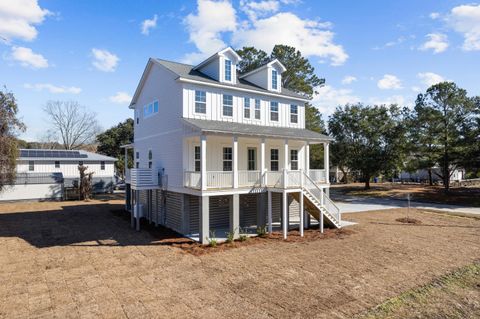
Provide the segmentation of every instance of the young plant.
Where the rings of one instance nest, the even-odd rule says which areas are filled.
[[[260,237],[265,237],[267,233],[267,230],[265,225],[264,227],[258,226],[256,230],[257,235]]]
[[[227,232],[227,243],[232,243],[234,241],[236,230],[237,232],[237,228],[236,227],[233,231],[229,232]]]
[[[218,242],[217,243],[217,239],[215,235],[215,231],[213,230],[211,231],[210,232],[210,237],[207,238],[208,242],[208,245],[211,247],[216,247]]]
[[[244,229],[240,228],[239,231],[239,240],[242,242],[247,240],[248,238],[247,232]]]

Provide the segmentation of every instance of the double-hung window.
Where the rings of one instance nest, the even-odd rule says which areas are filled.
[[[291,170],[298,170],[298,150],[291,150],[290,153],[290,162]]]
[[[293,105],[290,105],[290,122],[293,123],[298,123],[298,107],[299,106],[291,104]]]
[[[273,172],[277,172],[278,170],[278,149],[276,148],[272,148],[270,151],[270,170]]]
[[[60,161],[55,161],[55,168],[60,168]]]
[[[232,171],[232,157],[233,159],[232,152],[232,148],[230,147],[224,147],[223,150],[223,171]]]
[[[255,99],[255,119],[260,120],[261,118],[261,108],[260,99]]]
[[[223,116],[233,116],[233,96],[231,95],[223,95]]]
[[[273,121],[278,121],[279,117],[278,102],[271,101],[270,104],[270,120]]]
[[[201,151],[200,146],[195,146],[194,151],[194,168],[195,172],[200,172],[201,168]]]
[[[244,117],[249,119],[250,117],[250,98],[246,97],[244,99]]]
[[[30,161],[28,162],[29,164],[29,171],[34,171],[34,161]]]
[[[252,171],[256,170],[256,148],[249,148],[247,149],[248,155],[248,163],[247,163],[249,172],[250,171]]]
[[[232,77],[232,65],[230,60],[226,59],[225,60],[225,81],[231,81]]]
[[[277,90],[278,88],[278,75],[276,70],[272,70],[271,74],[272,78],[272,89]]]
[[[196,90],[195,93],[195,112],[205,114],[206,112],[206,92],[204,91],[200,91]]]
[[[105,170],[105,161],[101,161],[100,164],[100,168],[101,170]]]

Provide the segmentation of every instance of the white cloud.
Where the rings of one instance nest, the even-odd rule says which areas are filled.
[[[246,13],[250,20],[255,20],[259,17],[262,17],[270,13],[276,13],[279,9],[279,2],[275,0],[266,0],[257,2],[253,1],[249,1],[241,0],[240,5],[241,10]]]
[[[116,68],[119,60],[118,56],[106,50],[104,50],[93,48],[91,51],[92,54],[94,59],[92,62],[93,66],[95,66],[98,70],[106,72],[111,72],[115,71]]]
[[[153,18],[144,20],[141,25],[141,33],[145,35],[149,35],[150,29],[156,28],[158,17],[156,13]]]
[[[446,20],[453,29],[458,32],[462,34],[464,38],[463,49],[469,51],[480,50],[480,5],[471,4],[469,5],[461,5],[453,8],[450,13]]]
[[[440,16],[441,15],[437,12],[433,12],[431,13],[430,13],[429,17],[433,20],[435,20],[439,18]]]
[[[231,31],[235,31],[237,23],[236,20],[236,12],[231,3],[226,0],[219,1],[205,0],[198,0],[197,13],[188,15],[184,20],[189,33],[189,39],[197,48],[199,52],[191,53],[185,56],[184,61],[189,63],[198,62],[202,59],[207,57],[213,53],[219,51],[227,46],[221,38],[222,33]]]
[[[233,34],[232,41],[235,45],[242,46],[247,45],[256,47],[267,52],[271,51],[274,46],[279,43],[292,46],[301,51],[303,55],[309,57],[313,56],[330,60],[331,64],[336,66],[344,64],[348,57],[342,46],[334,43],[333,39],[334,35],[332,31],[324,29],[329,26],[327,24],[312,20],[303,20],[294,14],[289,12],[282,12],[267,18],[252,21],[251,25],[245,26]]]
[[[33,52],[30,48],[22,47],[15,47],[15,46],[11,48],[11,58],[16,61],[20,63],[23,67],[30,67],[36,69],[49,67],[48,60],[41,55]]]
[[[341,83],[344,84],[350,84],[358,80],[357,79],[355,76],[349,75],[347,76],[346,76],[342,79]]]
[[[124,104],[130,103],[132,99],[132,98],[128,93],[124,92],[118,92],[114,95],[109,97],[109,101],[113,103]]]
[[[334,34],[330,29],[332,23],[315,20],[302,19],[290,12],[283,12],[277,13],[279,1],[241,1],[242,10],[247,11],[248,19],[239,23],[236,11],[230,2],[225,0],[218,1],[206,0],[198,0],[197,12],[188,15],[184,21],[187,27],[190,41],[195,45],[198,51],[185,56],[184,61],[190,63],[196,62],[227,46],[221,37],[225,33],[231,33],[231,43],[237,47],[246,46],[253,46],[269,53],[274,46],[279,43],[292,46],[301,51],[304,56],[330,60],[331,65],[342,65],[349,58],[342,46],[333,42]]]
[[[37,91],[41,91],[46,90],[53,94],[60,94],[64,93],[73,94],[77,94],[81,93],[82,89],[77,87],[71,86],[72,87],[62,86],[57,86],[52,84],[46,83],[44,83],[30,84],[27,83],[23,86],[28,89],[32,89]]]
[[[420,50],[426,51],[431,49],[436,54],[443,52],[447,49],[449,45],[447,35],[439,33],[433,33],[425,35],[428,39],[420,48]]]
[[[400,89],[402,88],[402,84],[400,79],[394,75],[389,74],[385,74],[384,77],[377,82],[377,86],[381,89],[383,90],[392,89]]]
[[[360,98],[352,94],[352,90],[346,89],[336,89],[329,85],[325,85],[315,90],[319,93],[313,97],[312,104],[318,108],[321,113],[327,115],[332,114],[335,110],[337,106],[343,106],[347,104],[352,104],[360,102]]]
[[[435,84],[445,81],[444,77],[442,77],[442,76],[432,72],[426,72],[424,73],[418,73],[417,76],[426,87],[429,87]]]
[[[49,11],[40,7],[37,0],[15,0],[13,1],[0,1],[0,37],[1,37],[8,41],[16,38],[28,41],[34,40],[37,36],[38,32],[34,25],[42,23],[46,16],[50,14]]]
[[[416,86],[412,86],[411,89],[413,92],[418,93],[422,91],[422,89],[420,87]]]
[[[384,98],[380,98],[374,97],[369,99],[369,104],[374,105],[390,105],[395,104],[399,106],[405,106],[405,97],[401,95],[395,95],[388,97]]]

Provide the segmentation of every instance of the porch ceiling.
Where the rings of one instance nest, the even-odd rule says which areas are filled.
[[[258,125],[229,122],[183,118],[185,124],[202,133],[225,134],[265,137],[276,138],[282,138],[300,140],[320,143],[321,142],[328,142],[334,139],[330,137],[307,129],[303,129],[280,127],[262,126]]]

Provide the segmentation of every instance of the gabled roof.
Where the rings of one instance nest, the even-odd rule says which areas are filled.
[[[71,161],[75,162],[82,161],[97,161],[114,162],[118,159],[111,157],[82,150],[61,150],[39,149],[19,149],[19,156],[17,160],[32,161],[30,160],[47,161],[59,161],[66,162]]]
[[[236,59],[237,61],[241,61],[242,60],[241,58],[232,47],[228,47],[216,53],[215,53],[211,56],[194,67],[192,68],[195,70],[197,70],[211,62],[214,59],[228,52],[229,53],[233,55]]]
[[[206,120],[183,118],[185,124],[202,133],[225,134],[235,134],[239,135],[252,136],[276,138],[282,138],[315,142],[326,142],[334,140],[329,136],[305,129],[266,126],[231,122]]]
[[[277,59],[275,59],[261,66],[242,75],[238,78],[243,78],[247,77],[252,74],[257,73],[257,72],[262,70],[275,64],[279,67],[281,71],[280,73],[282,73],[286,71],[286,69],[284,65]]]

